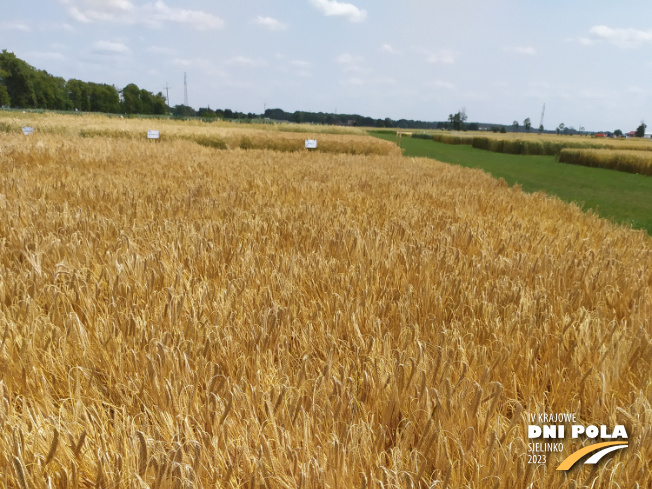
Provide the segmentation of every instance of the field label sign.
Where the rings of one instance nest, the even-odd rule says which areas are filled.
[[[159,130],[148,130],[147,133],[147,138],[150,139],[159,139]]]
[[[34,128],[32,127],[22,127],[22,130],[25,136],[27,136],[33,133],[34,132]]]
[[[308,149],[316,149],[317,147],[317,140],[315,139],[309,139],[305,140],[305,148]]]

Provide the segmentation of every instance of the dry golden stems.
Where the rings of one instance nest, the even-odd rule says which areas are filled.
[[[21,127],[30,126],[35,128],[35,135],[54,135],[62,137],[71,137],[76,136],[144,140],[149,129],[158,129],[162,140],[189,139],[221,139],[232,147],[239,147],[244,139],[249,139],[260,149],[260,144],[266,143],[283,147],[289,140],[298,143],[312,137],[318,137],[319,141],[332,139],[331,135],[341,135],[349,143],[362,139],[367,139],[365,129],[350,127],[326,126],[307,124],[242,124],[219,121],[208,123],[196,120],[190,121],[181,121],[166,119],[125,118],[120,116],[95,115],[87,114],[80,116],[60,115],[52,113],[32,113],[0,112],[0,134],[11,133],[22,134]],[[391,148],[396,145],[375,144],[377,149],[383,147]]]
[[[645,151],[640,151],[605,149],[599,150],[593,149],[563,149],[560,154],[559,161],[565,163],[577,164],[585,166],[613,169],[633,173],[638,173],[648,175],[652,175],[652,153]],[[648,143],[649,147],[648,149],[652,150],[652,144]]]
[[[652,245],[648,236],[619,227],[541,194],[526,195],[482,173],[418,159],[261,151],[217,151],[182,140],[158,144],[112,140],[6,136],[1,142],[0,177],[0,467],[7,487],[39,486],[49,480],[53,486],[248,487],[429,487],[439,481],[453,487],[569,487],[573,480],[600,488],[650,485],[651,435],[650,335],[652,311]],[[575,412],[586,423],[625,423],[631,446],[594,472],[580,466],[571,477],[558,472],[552,456],[544,470],[527,464],[526,412]]]

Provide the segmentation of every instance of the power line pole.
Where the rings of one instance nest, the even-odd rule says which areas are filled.
[[[169,101],[169,87],[167,81],[166,83],[165,89],[166,91],[166,103],[168,106],[168,107],[170,106]]]
[[[185,71],[184,73],[184,104],[185,106],[189,106],[188,97],[187,80],[187,76]]]

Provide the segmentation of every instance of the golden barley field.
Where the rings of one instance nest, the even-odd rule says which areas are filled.
[[[652,175],[652,142],[641,138],[629,139],[594,138],[587,136],[558,136],[547,134],[535,134],[509,133],[503,134],[483,132],[436,132],[412,132],[405,135],[425,139],[431,139],[437,142],[455,145],[470,145],[475,148],[499,153],[529,155],[545,155],[556,156],[559,162],[601,168],[646,175]],[[401,131],[397,131],[397,143]]]
[[[84,137],[67,129],[60,133],[0,134],[0,479],[1,487],[132,488],[646,488],[652,485],[652,239],[643,233],[620,227],[543,194],[526,194],[482,172],[399,155],[395,150],[365,154],[206,147],[185,137],[158,142],[102,136]],[[566,455],[592,440],[567,440],[564,453],[549,454],[546,464],[528,464],[527,414],[540,412],[573,412],[583,424],[625,425],[630,445],[594,466],[580,464],[568,472],[554,470]]]
[[[652,151],[646,151],[599,149],[595,150],[587,149],[577,149],[563,148],[559,156],[559,162],[602,168],[614,169],[631,173],[637,173],[652,176]]]
[[[526,151],[539,152],[534,154],[555,154],[548,152],[549,148],[604,149],[621,150],[652,151],[652,141],[641,138],[599,138],[586,135],[558,135],[545,133],[540,135],[535,131],[528,133],[517,132],[497,133],[486,131],[473,131],[453,132],[436,130],[438,131],[415,131],[411,134],[431,134],[436,141],[452,144],[467,144],[502,153],[505,149],[512,150],[512,145],[519,142],[526,147]],[[507,148],[501,148],[501,142],[507,145]]]

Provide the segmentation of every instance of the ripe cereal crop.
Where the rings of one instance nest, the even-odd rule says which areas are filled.
[[[559,161],[564,163],[577,164],[585,166],[613,169],[633,173],[638,173],[646,175],[652,175],[652,153],[645,151],[617,150],[608,149],[598,150],[565,149],[561,150]]]
[[[394,150],[316,152],[242,148],[237,144],[221,150],[180,136],[154,144],[132,138],[79,135],[79,130],[62,125],[63,130],[26,137],[10,132],[0,136],[0,480],[6,488],[56,487],[155,488],[216,487],[323,488],[327,487],[580,488],[649,487],[652,482],[652,343],[652,240],[646,234],[615,225],[541,193],[527,194],[481,172],[422,159],[403,158]],[[564,457],[549,456],[545,465],[528,464],[527,412],[574,412],[583,423],[625,425],[630,446],[597,466],[577,466],[571,474],[554,470]]]

